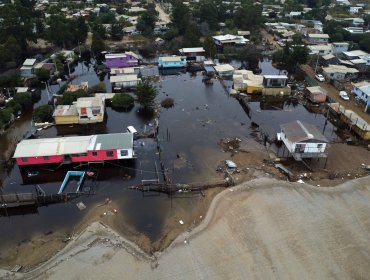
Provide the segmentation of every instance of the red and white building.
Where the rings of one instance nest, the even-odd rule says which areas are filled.
[[[116,133],[114,134],[106,134],[85,136],[63,137],[57,138],[35,139],[22,140],[17,146],[13,158],[15,158],[19,166],[35,165],[56,164],[81,163],[85,162],[87,163],[100,162],[114,160],[134,158],[133,143],[133,133]]]

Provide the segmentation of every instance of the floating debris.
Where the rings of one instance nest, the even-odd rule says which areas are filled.
[[[83,210],[86,209],[86,205],[82,202],[79,202],[75,205],[77,206],[79,210]]]

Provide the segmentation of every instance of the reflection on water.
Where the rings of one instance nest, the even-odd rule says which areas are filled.
[[[118,162],[107,163],[99,169],[98,182],[92,187],[95,195],[82,197],[75,201],[39,208],[30,215],[20,215],[0,218],[1,247],[9,246],[42,232],[56,230],[66,234],[72,231],[75,225],[82,220],[87,211],[79,211],[75,204],[81,200],[89,209],[109,197],[113,200],[125,217],[121,224],[127,223],[138,231],[145,234],[154,241],[160,238],[165,221],[171,215],[173,207],[179,207],[190,213],[200,198],[185,199],[172,201],[165,195],[145,196],[139,192],[129,190],[128,187],[140,184],[142,180],[158,179],[163,183],[163,176],[156,171],[156,164],[159,170],[161,160],[172,182],[177,183],[211,180],[218,178],[215,170],[218,163],[214,156],[222,153],[217,143],[221,138],[230,137],[251,138],[251,122],[257,123],[261,130],[273,135],[280,129],[278,125],[298,119],[314,124],[330,139],[335,139],[334,127],[330,123],[326,123],[323,115],[310,113],[301,105],[291,99],[272,99],[252,100],[248,105],[248,114],[238,101],[228,95],[217,79],[211,86],[206,86],[202,81],[202,76],[199,72],[194,74],[186,74],[163,76],[158,86],[158,102],[169,96],[175,100],[174,108],[167,109],[162,108],[159,117],[159,139],[158,146],[154,139],[136,140],[135,145],[137,159],[123,166]],[[140,132],[151,126],[153,120],[143,113],[139,105],[135,105],[130,112],[117,112],[107,107],[107,123],[97,125],[52,127],[38,132],[38,137],[55,137],[59,135],[83,135],[95,133],[115,133],[125,131],[127,126],[132,125]],[[40,170],[39,175],[28,178],[15,166],[4,179],[2,192],[26,192],[34,190],[34,185],[38,184],[49,193],[57,191],[68,169],[64,168],[57,171]],[[78,64],[74,73],[77,77],[72,83],[76,84],[88,80],[90,86],[100,82],[91,68]],[[21,136],[30,126],[30,115],[24,115],[14,127],[18,127],[1,138],[1,144],[6,143],[6,137],[11,137],[20,131]],[[44,90],[42,98],[37,105],[46,103],[48,99]],[[104,80],[109,92],[110,88],[107,76]],[[55,85],[52,90],[56,92],[59,86]]]

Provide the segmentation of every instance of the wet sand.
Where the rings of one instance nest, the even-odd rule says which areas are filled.
[[[122,279],[122,274],[127,279],[258,279],[264,278],[297,279],[305,275],[309,279],[365,279],[370,272],[369,262],[370,234],[370,176],[353,180],[332,188],[318,188],[307,184],[290,183],[272,179],[260,178],[223,191],[216,196],[202,222],[196,228],[186,222],[182,225],[187,229],[167,249],[149,256],[135,244],[126,239],[102,222],[94,222],[72,240],[62,251],[42,265],[26,273],[10,273],[2,270],[0,276],[10,279],[101,279],[109,275],[109,279]]]

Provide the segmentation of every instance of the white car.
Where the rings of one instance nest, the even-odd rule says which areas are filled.
[[[321,74],[316,74],[315,77],[318,81],[323,82],[325,81],[325,79],[323,75]]]
[[[349,99],[349,98],[348,94],[344,91],[340,91],[339,94],[340,97],[344,100],[348,101]]]

